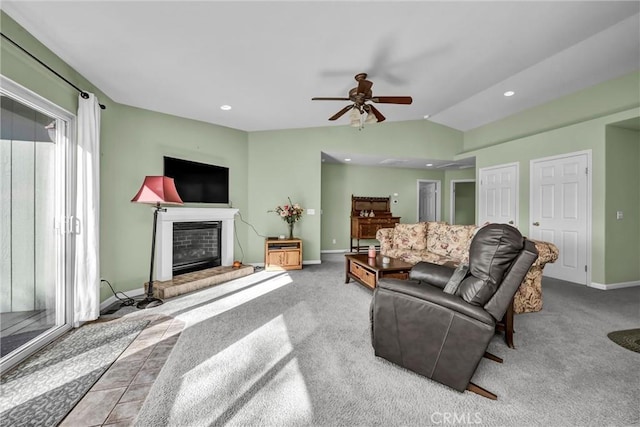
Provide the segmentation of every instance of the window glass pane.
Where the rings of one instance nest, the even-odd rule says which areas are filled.
[[[40,112],[7,96],[1,96],[0,167],[0,340],[1,357],[9,354],[45,332],[60,325],[65,320],[56,312],[58,305],[59,234],[55,230],[56,210],[56,175],[57,157],[56,130],[63,122]]]

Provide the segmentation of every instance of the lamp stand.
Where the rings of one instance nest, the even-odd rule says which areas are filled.
[[[161,208],[160,203],[157,203],[154,212],[153,229],[151,251],[151,255],[149,279],[146,297],[142,300],[135,306],[139,309],[143,309],[150,308],[163,304],[162,300],[153,296],[153,274],[155,254],[156,233],[157,227],[157,219],[159,211],[164,211],[167,209]]]

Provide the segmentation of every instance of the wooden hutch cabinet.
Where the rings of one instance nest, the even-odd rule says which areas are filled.
[[[361,197],[352,195],[351,214],[350,251],[360,252],[361,248],[366,250],[368,246],[360,246],[360,240],[375,239],[378,229],[385,228],[393,228],[395,224],[400,222],[400,217],[393,217],[390,208],[390,197]],[[360,216],[366,212],[368,216]],[[356,239],[356,243],[354,246],[354,239]],[[373,216],[369,215],[373,212]]]

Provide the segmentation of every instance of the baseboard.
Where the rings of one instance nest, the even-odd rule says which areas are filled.
[[[120,300],[113,295],[112,295],[100,304],[100,311],[104,310],[112,304],[119,301]],[[141,288],[128,291],[125,292],[128,296],[132,298],[143,295],[145,294],[145,290],[144,287]],[[124,296],[120,297],[124,299]]]
[[[321,250],[321,254],[328,253],[326,254],[335,253],[346,253],[350,251],[346,249],[337,249],[335,250]]]
[[[301,263],[304,265],[310,265],[317,264],[321,264],[321,261],[319,260],[305,260]],[[264,268],[264,262],[259,262],[261,263],[248,263],[248,265],[251,265],[255,267],[259,267]]]
[[[609,290],[640,286],[640,281],[630,281],[628,282],[621,282],[608,284],[604,284],[593,282],[587,286],[594,288],[602,290]]]

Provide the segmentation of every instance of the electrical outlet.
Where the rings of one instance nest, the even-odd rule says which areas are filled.
[[[333,243],[335,246],[336,242],[336,240],[335,237],[332,241],[332,245]]]
[[[623,211],[617,211],[616,215],[616,219],[618,220],[622,220],[623,218]]]

